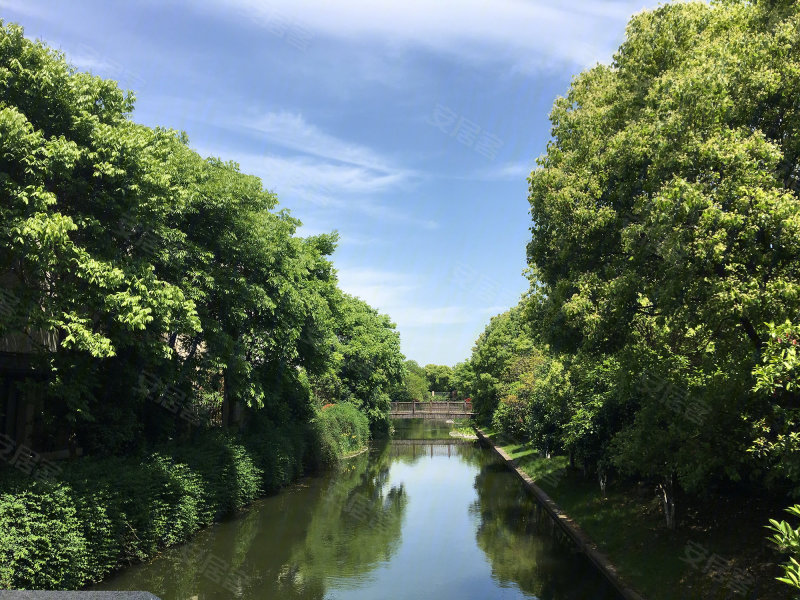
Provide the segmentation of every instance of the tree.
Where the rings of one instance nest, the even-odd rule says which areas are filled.
[[[453,390],[452,375],[452,370],[449,366],[429,364],[424,367],[425,376],[428,383],[428,390],[436,392],[449,392]]]
[[[241,173],[237,164],[197,155],[182,132],[138,125],[130,119],[135,99],[112,82],[75,71],[61,54],[24,38],[22,28],[10,24],[0,29],[0,173],[4,201],[0,207],[0,340],[31,350],[44,378],[46,419],[68,423],[86,450],[117,451],[187,432],[189,423],[179,415],[198,413],[207,420],[221,412],[223,424],[229,424],[238,406],[247,414],[263,409],[276,424],[312,419],[316,400],[350,400],[368,414],[374,427],[387,422],[388,391],[400,378],[402,358],[397,333],[388,318],[340,291],[330,259],[337,239],[335,234],[298,238],[298,224],[256,177]]]
[[[404,364],[403,377],[402,382],[391,392],[392,400],[404,402],[421,401],[429,396],[428,380],[427,380],[424,368],[420,367],[416,361],[408,360]]]
[[[533,227],[527,254],[541,299],[540,325],[545,341],[558,351],[578,352],[599,365],[611,358],[620,365],[614,380],[619,405],[629,407],[610,450],[619,468],[656,481],[668,507],[674,505],[674,486],[697,492],[716,481],[739,480],[753,472],[752,457],[745,451],[754,438],[750,425],[774,413],[767,399],[751,392],[770,332],[768,324],[794,317],[800,308],[800,231],[798,114],[792,90],[798,85],[798,55],[780,50],[797,44],[800,9],[794,2],[732,2],[672,4],[634,16],[612,66],[597,66],[576,77],[566,97],[557,100],[551,115],[553,139],[529,180]],[[796,396],[779,393],[777,404],[796,402]]]
[[[799,591],[800,589],[800,563],[797,558],[800,558],[800,528],[793,528],[790,524],[785,521],[778,521],[771,519],[768,528],[775,533],[770,539],[782,552],[788,552],[791,556],[789,562],[783,565],[784,577],[776,578]],[[788,508],[787,512],[796,517],[800,516],[800,505],[795,505]]]
[[[321,384],[334,391],[335,400],[352,402],[368,416],[373,433],[385,433],[389,426],[390,392],[401,384],[404,372],[404,357],[400,350],[400,339],[394,325],[386,315],[382,315],[361,300],[337,291],[337,299],[332,306],[336,339],[334,365],[328,375]]]
[[[141,239],[141,230],[155,231],[167,238],[176,233],[167,226],[167,215],[182,208],[182,195],[176,195],[163,162],[179,141],[171,131],[147,129],[128,120],[134,99],[111,82],[71,69],[60,54],[24,38],[22,28],[10,24],[0,30],[0,68],[4,100],[0,109],[0,136],[3,204],[0,208],[0,271],[6,284],[4,319],[0,323],[0,337],[24,336],[43,369],[49,371],[47,413],[77,425],[97,417],[105,408],[105,384],[114,380],[111,375],[132,351],[146,362],[157,361],[171,352],[164,341],[172,331],[188,335],[200,329],[194,304],[176,284],[156,275],[151,250]],[[118,410],[122,426],[132,428],[128,411]],[[115,381],[116,389],[129,390],[124,381]],[[135,231],[124,225],[132,220],[138,225]]]

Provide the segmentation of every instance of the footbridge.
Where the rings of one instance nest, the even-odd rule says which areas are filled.
[[[472,407],[471,402],[459,401],[425,401],[421,402],[391,402],[391,418],[401,419],[406,418],[439,419],[463,419],[472,417],[474,414]]]

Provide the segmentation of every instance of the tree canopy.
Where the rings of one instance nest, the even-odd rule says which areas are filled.
[[[532,290],[518,308],[495,318],[476,344],[470,364],[475,374],[470,386],[480,415],[533,440],[543,451],[562,450],[579,460],[587,471],[634,476],[657,482],[671,526],[676,488],[699,495],[726,483],[796,488],[800,482],[797,437],[796,337],[800,300],[800,142],[800,118],[796,98],[800,74],[800,8],[792,1],[673,3],[634,16],[611,65],[599,65],[580,74],[551,110],[552,139],[528,181],[533,233],[527,249]]]
[[[0,31],[0,180],[4,199],[0,207],[0,277],[3,282],[0,339],[29,348],[45,376],[46,414],[70,422],[84,445],[114,450],[135,443],[141,433],[156,439],[185,424],[178,415],[191,413],[206,421],[221,411],[223,420],[233,404],[267,411],[276,422],[311,419],[315,402],[353,402],[385,429],[389,389],[399,380],[403,358],[394,324],[364,303],[341,292],[330,257],[336,246],[336,234],[300,238],[295,233],[300,222],[278,206],[277,197],[256,177],[242,173],[237,164],[213,157],[203,158],[191,149],[186,134],[174,130],[141,126],[133,121],[134,97],[111,81],[76,71],[62,54],[25,38],[21,27],[5,24]],[[153,401],[170,395],[170,411]]]

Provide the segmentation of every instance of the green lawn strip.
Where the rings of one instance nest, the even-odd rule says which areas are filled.
[[[485,433],[515,461],[556,503],[561,509],[575,521],[617,568],[623,579],[650,600],[667,600],[716,597],[713,592],[719,585],[710,572],[704,572],[705,563],[695,568],[680,559],[686,557],[687,543],[693,542],[726,559],[732,558],[737,551],[728,544],[718,544],[715,536],[700,532],[693,528],[684,528],[672,533],[664,527],[659,507],[651,490],[641,490],[632,485],[609,485],[606,498],[602,498],[598,484],[566,469],[568,460],[564,455],[544,459],[533,447],[505,439],[489,428]]]

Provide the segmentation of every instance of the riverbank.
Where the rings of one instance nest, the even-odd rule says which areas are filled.
[[[575,552],[515,476],[490,449],[472,443],[449,439],[417,440],[379,440],[365,453],[336,468],[311,477],[305,477],[276,494],[255,503],[251,509],[202,532],[186,545],[162,552],[156,559],[119,573],[95,588],[100,590],[145,589],[166,600],[214,598],[305,600],[312,598],[413,598],[447,600],[566,598],[574,600],[618,599],[606,581],[584,556]]]
[[[520,478],[554,520],[567,534],[582,552],[586,554],[589,558],[618,591],[625,600],[645,600],[642,596],[623,580],[617,569],[608,558],[581,528],[578,523],[572,520],[544,490],[538,486],[531,475],[521,468],[502,446],[494,443],[493,439],[494,435],[476,427],[477,437],[483,442],[488,444],[510,467]]]
[[[261,497],[276,492],[309,471],[325,466],[366,448],[369,428],[365,417],[349,421],[349,415],[337,410],[313,423],[275,425],[263,418],[246,434],[214,430],[198,432],[189,443],[163,445],[154,450],[123,457],[84,457],[58,464],[59,470],[51,479],[33,479],[17,469],[0,469],[0,589],[26,589],[33,590],[78,589],[99,581],[117,569],[150,559],[163,549],[186,542],[200,530],[240,510]]]
[[[483,429],[482,434],[521,474],[526,476],[576,524],[614,566],[620,579],[649,600],[671,600],[734,599],[784,600],[788,597],[784,586],[773,579],[780,574],[775,568],[776,557],[766,541],[766,532],[763,527],[767,516],[777,509],[772,502],[755,498],[716,497],[705,506],[695,506],[685,514],[683,522],[677,531],[668,531],[651,489],[623,482],[610,482],[603,498],[596,483],[568,470],[566,457],[543,458],[531,447],[507,441],[490,429]]]

